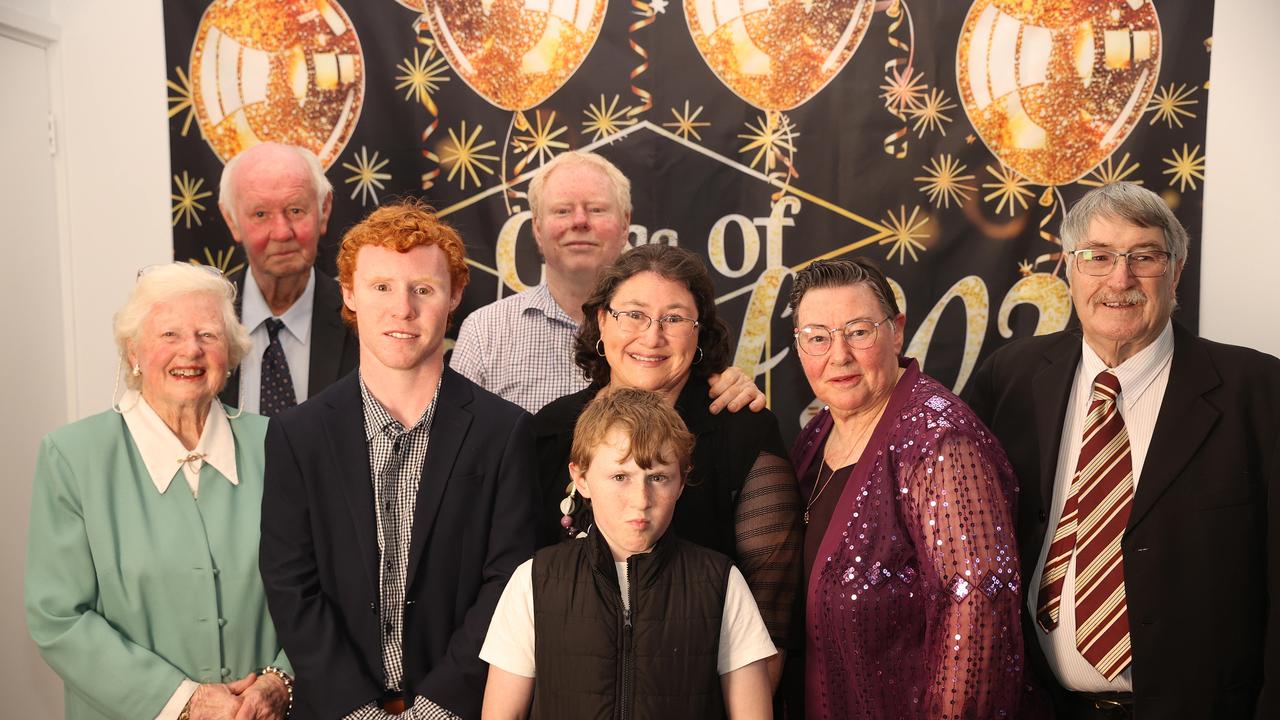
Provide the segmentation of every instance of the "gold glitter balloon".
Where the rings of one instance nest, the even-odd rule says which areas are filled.
[[[456,73],[484,98],[500,108],[516,111],[529,109],[544,101],[567,81],[583,62],[599,35],[607,7],[607,0],[540,0],[426,0],[426,17],[438,46]]]
[[[1106,159],[1127,137],[1141,116],[1154,90],[1160,66],[1161,34],[1158,17],[1150,0],[976,0],[969,11],[960,35],[956,63],[958,83],[965,113],[994,156],[1031,181],[1042,185],[1060,185],[1076,181]]]
[[[309,148],[327,168],[339,157],[353,131],[361,111],[364,89],[364,61],[355,29],[343,9],[334,0],[216,0],[204,11],[191,52],[190,73],[196,116],[205,139],[224,162],[245,149],[263,141],[277,141]]]
[[[874,8],[873,0],[810,0],[685,0],[684,7],[689,28],[697,49],[717,77],[731,90],[748,103],[765,110],[789,110],[809,100],[839,72],[856,50],[868,28]]]

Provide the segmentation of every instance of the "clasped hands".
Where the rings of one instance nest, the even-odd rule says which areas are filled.
[[[186,715],[192,720],[283,720],[288,708],[288,693],[282,679],[270,673],[259,674],[252,672],[240,679],[226,684],[201,684],[186,705]]]

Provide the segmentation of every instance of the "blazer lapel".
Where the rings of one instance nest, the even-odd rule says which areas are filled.
[[[240,407],[239,389],[240,383],[240,367],[236,367],[228,378],[219,395],[220,402],[233,407]],[[232,281],[236,291],[233,304],[237,319],[242,319],[242,300],[244,292],[244,276],[238,281]],[[250,270],[246,267],[243,272],[247,274]]]
[[[311,344],[308,385],[310,395],[314,396],[338,379],[341,359],[346,330],[341,317],[342,299],[339,284],[316,269],[316,281],[312,313]]]
[[[1053,499],[1053,485],[1057,471],[1058,459],[1069,396],[1081,355],[1080,336],[1075,333],[1065,333],[1058,342],[1045,350],[1043,356],[1045,363],[1036,375],[1033,387],[1037,439],[1039,444],[1040,469],[1038,483],[1041,501],[1048,503]]]
[[[367,578],[372,587],[377,588],[379,583],[377,538],[373,488],[364,423],[363,408],[358,376],[353,373],[338,386],[339,391],[331,401],[326,404],[323,425],[327,443],[336,457],[336,478],[334,482],[339,485],[351,516],[354,535]]]
[[[1138,483],[1128,524],[1131,529],[1150,512],[1159,498],[1169,487],[1198,450],[1218,420],[1220,413],[1202,396],[1221,384],[1221,378],[1207,353],[1194,335],[1175,323],[1174,328],[1174,350],[1168,383]]]
[[[432,534],[446,488],[451,479],[458,455],[473,419],[473,414],[465,408],[472,401],[472,392],[466,381],[452,370],[445,368],[442,375],[441,386],[415,506],[407,571],[406,588],[412,587],[426,541]]]

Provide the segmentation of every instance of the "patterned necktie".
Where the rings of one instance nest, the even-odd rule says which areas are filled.
[[[259,414],[271,417],[297,404],[289,368],[279,336],[280,331],[284,326],[283,321],[277,318],[268,318],[265,322],[270,341],[262,357]]]
[[[1130,443],[1124,422],[1117,409],[1116,399],[1121,389],[1117,377],[1105,370],[1095,379],[1076,473],[1043,572],[1037,606],[1037,621],[1047,633],[1057,626],[1065,575],[1073,553],[1076,557],[1075,594],[1076,645],[1084,657],[1110,682],[1130,664],[1131,652],[1121,548],[1121,539],[1131,511],[1133,496],[1133,472]]]

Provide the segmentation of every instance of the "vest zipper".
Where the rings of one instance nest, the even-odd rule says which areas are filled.
[[[626,720],[632,716],[634,669],[633,627],[631,617],[635,601],[635,593],[632,573],[633,557],[629,557],[626,562],[627,594],[627,602],[623,604],[622,657],[621,661],[622,669],[622,677],[617,716],[622,720]]]

